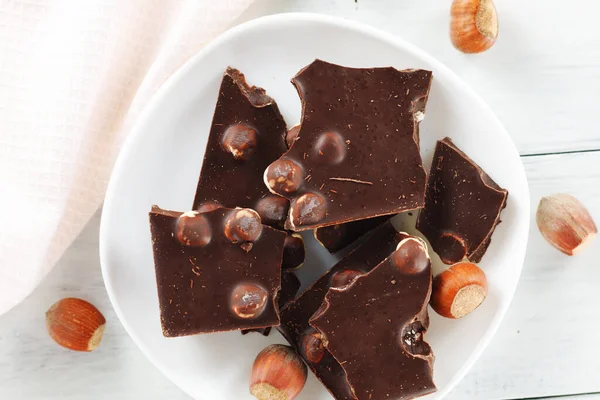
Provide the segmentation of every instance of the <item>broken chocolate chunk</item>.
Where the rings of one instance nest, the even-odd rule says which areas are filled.
[[[223,76],[193,205],[193,210],[199,210],[207,204],[218,204],[224,207],[234,208],[238,207],[254,209],[259,213],[265,224],[282,227],[288,211],[289,201],[280,197],[271,195],[262,182],[263,172],[269,164],[280,157],[287,149],[286,140],[286,125],[274,100],[267,95],[264,89],[248,85],[243,74],[232,68],[228,68]]]
[[[292,80],[302,100],[303,110],[299,133],[290,150],[265,170],[264,181],[271,192],[287,198],[292,202],[285,225],[289,230],[299,231],[418,209],[424,205],[425,175],[419,150],[418,126],[424,112],[432,77],[431,71],[419,70],[400,71],[393,68],[349,68],[316,60],[297,74]]]
[[[373,229],[380,225],[391,218],[391,216],[383,216],[379,217],[361,220],[335,225],[319,228],[314,231],[315,237],[320,244],[333,254],[338,252],[349,246],[355,242]]]
[[[453,265],[466,257],[471,262],[480,262],[490,243],[492,234],[500,220],[500,213],[506,205],[508,192],[495,183],[482,169],[455,145],[448,137],[437,143],[428,179],[424,210],[420,212],[416,226],[427,238],[444,263]]]
[[[310,324],[320,333],[324,346],[340,364],[346,373],[348,382],[357,400],[382,399],[410,399],[431,393],[436,390],[432,376],[433,354],[430,347],[423,339],[429,324],[427,309],[432,289],[432,269],[425,243],[419,238],[411,236],[401,241],[397,250],[369,272],[357,277],[349,284],[340,288],[330,288],[321,307],[310,320]]]
[[[337,360],[325,349],[321,355],[316,338],[307,338],[314,333],[314,329],[309,325],[309,320],[315,312],[319,309],[328,290],[332,286],[345,286],[358,276],[369,271],[396,250],[397,244],[409,235],[397,232],[389,220],[371,232],[363,244],[350,253],[280,312],[281,325],[277,328],[288,341],[298,352],[317,377],[337,400],[347,400],[354,399],[347,381],[345,373]],[[317,349],[312,348],[317,345]]]
[[[281,266],[286,233],[261,224],[259,233],[254,225],[249,226],[252,235],[240,237],[234,242],[226,235],[227,225],[232,226],[232,221],[240,221],[238,214],[247,209],[234,209],[220,208],[204,213],[193,211],[184,213],[164,210],[154,206],[149,214],[159,301],[162,327],[164,336],[169,337],[243,329],[268,327],[280,324],[276,302],[281,284]]]
[[[297,293],[301,286],[301,283],[293,271],[289,270],[282,270],[281,283],[281,289],[279,293],[278,301],[278,305],[280,310],[285,307],[285,305],[294,299]],[[250,329],[240,331],[244,335],[251,332],[256,332],[268,337],[271,331],[271,327],[266,328]]]

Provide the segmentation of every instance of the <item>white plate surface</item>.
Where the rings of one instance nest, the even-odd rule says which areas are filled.
[[[446,67],[416,47],[371,27],[340,19],[308,14],[284,14],[257,19],[234,28],[215,40],[177,72],[159,92],[145,111],[125,144],[114,169],[105,201],[100,234],[100,251],[103,274],[109,296],[121,321],[133,339],[150,360],[177,385],[196,399],[251,399],[248,390],[249,371],[255,356],[267,344],[284,341],[276,331],[268,339],[254,333],[242,338],[238,332],[171,339],[164,338],[161,332],[147,212],[153,203],[168,209],[185,210],[191,207],[222,73],[229,64],[245,73],[249,83],[264,87],[277,102],[289,126],[299,122],[301,109],[298,95],[289,80],[296,72],[316,58],[352,67],[393,66],[397,68],[425,68],[433,71],[434,78],[425,119],[421,125],[422,154],[428,167],[436,140],[448,136],[487,171],[496,182],[509,190],[508,204],[490,247],[481,264],[489,279],[489,295],[483,306],[462,320],[454,321],[441,318],[431,311],[431,326],[426,338],[435,352],[435,381],[440,391],[426,399],[440,399],[465,375],[493,336],[512,299],[522,267],[529,227],[529,196],[525,174],[518,154],[509,136],[492,112],[470,88]],[[310,241],[311,256],[300,274],[304,286],[334,263],[335,259]],[[310,373],[309,380],[299,400],[331,398]]]

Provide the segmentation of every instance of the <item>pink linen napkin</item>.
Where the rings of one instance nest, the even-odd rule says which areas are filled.
[[[1,2],[0,7],[0,315],[28,296],[49,271],[101,204],[113,164],[121,144],[141,111],[165,80],[209,41],[224,30],[245,10],[252,0],[72,0],[21,0]]]

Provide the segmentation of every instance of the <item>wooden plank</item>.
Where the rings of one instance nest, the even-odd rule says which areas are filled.
[[[596,240],[578,256],[568,257],[550,247],[541,236],[535,223],[535,213],[539,199],[543,196],[556,192],[565,192],[573,194],[586,204],[596,221],[600,223],[600,152],[523,158],[530,184],[532,203],[532,225],[524,269],[515,297],[507,315],[496,336],[472,370],[447,399],[512,399],[582,393],[600,392],[598,373],[600,369],[600,348],[597,344],[600,327],[600,302],[598,298],[600,241]]]
[[[570,0],[567,6],[557,1],[539,0],[497,0],[500,29],[499,39],[494,47],[485,53],[477,55],[465,55],[453,49],[448,36],[450,1],[430,0],[409,1],[387,0],[257,0],[244,15],[240,21],[251,19],[262,15],[283,12],[313,12],[336,15],[364,22],[399,36],[417,45],[447,65],[474,88],[491,107],[508,130],[522,154],[561,152],[572,150],[600,149],[600,115],[597,111],[596,93],[600,92],[600,28],[596,20],[600,10],[600,2],[585,0]]]

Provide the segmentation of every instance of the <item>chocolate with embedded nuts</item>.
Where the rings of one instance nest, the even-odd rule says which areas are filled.
[[[309,324],[309,320],[320,307],[329,288],[333,286],[346,285],[362,273],[367,272],[396,250],[398,243],[409,235],[397,232],[389,221],[371,232],[365,242],[349,254],[293,301],[288,304],[280,313],[281,325],[277,328],[302,357],[310,368],[336,399],[343,400],[349,400],[354,398],[350,391],[343,369],[333,356],[325,349],[322,354],[316,337],[308,338],[315,332]]]
[[[274,199],[262,182],[265,168],[272,162],[278,159],[287,149],[286,140],[286,125],[274,100],[266,94],[264,89],[248,85],[243,74],[232,68],[228,68],[223,76],[193,206],[193,210],[199,210],[203,205],[216,203],[229,208],[241,207],[254,209],[261,215],[264,224],[282,227],[287,214],[289,203],[286,199]]]
[[[432,77],[431,71],[419,70],[400,71],[394,68],[350,68],[316,60],[291,79],[298,91],[302,102],[303,113],[298,135],[289,141],[292,146],[283,156],[269,165],[265,172],[264,182],[272,193],[288,198],[291,202],[286,229],[299,231],[418,209],[423,206],[425,187],[425,175],[419,150],[418,126],[425,108]]]
[[[506,205],[508,192],[495,183],[484,171],[452,142],[448,137],[437,143],[428,179],[424,208],[420,212],[416,226],[427,238],[444,263],[453,264],[466,258],[472,262],[480,262],[491,241],[491,237],[500,219],[500,214]]]
[[[400,242],[396,251],[371,270],[358,277],[350,284],[340,288],[333,287],[328,290],[321,307],[310,320],[310,325],[320,333],[325,347],[340,363],[347,376],[347,380],[357,400],[382,399],[411,399],[437,391],[433,381],[433,354],[431,348],[423,339],[430,323],[427,310],[432,288],[432,270],[426,244],[422,239],[410,235]],[[365,371],[378,371],[373,374],[365,374]]]
[[[286,269],[282,270],[281,283],[281,289],[278,298],[278,305],[280,310],[284,308],[286,304],[293,300],[301,286],[301,283],[293,270]],[[248,329],[241,330],[241,334],[245,335],[251,332],[261,333],[264,336],[269,336],[271,330],[271,326],[266,328]]]
[[[260,219],[254,210],[220,208],[204,213],[167,211],[154,206],[149,214],[160,310],[163,334],[168,337],[245,329],[270,327],[279,324],[278,308],[276,302],[281,283],[281,266],[286,233],[260,224]],[[199,234],[194,233],[194,227],[199,227]]]

